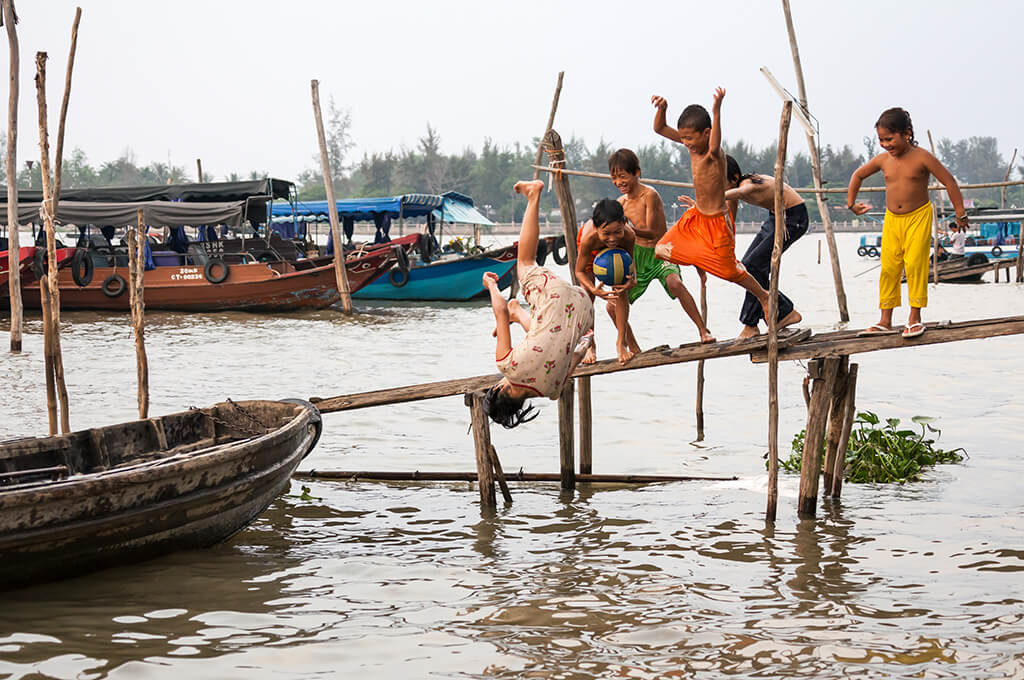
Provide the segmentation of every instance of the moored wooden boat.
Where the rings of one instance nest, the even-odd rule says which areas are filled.
[[[228,401],[211,407],[51,437],[18,440],[0,444],[0,583],[0,590],[82,574],[105,567],[135,562],[177,550],[205,547],[224,540],[251,523],[289,483],[292,472],[317,443],[321,427],[319,412],[310,403],[299,401]]]

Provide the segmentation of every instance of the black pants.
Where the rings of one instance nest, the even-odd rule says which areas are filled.
[[[769,216],[749,247],[742,259],[742,263],[747,270],[764,289],[769,290],[770,261],[775,239],[775,217],[773,212],[769,212]],[[786,234],[782,249],[783,253],[793,243],[807,232],[809,221],[808,212],[804,203],[785,210]],[[754,295],[747,291],[740,315],[740,321],[746,326],[756,326],[764,317],[762,306]],[[792,311],[794,306],[791,300],[780,291],[778,302],[778,319],[782,319]]]

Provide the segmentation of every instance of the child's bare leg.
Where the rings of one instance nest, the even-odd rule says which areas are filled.
[[[628,322],[629,307],[628,300],[620,300],[614,299],[607,302],[606,308],[618,331],[617,336],[616,345],[619,363],[624,364],[634,356],[634,352],[628,347],[628,339],[632,332]]]
[[[778,321],[777,327],[781,329],[798,323],[802,320],[802,316],[795,309]]]
[[[764,314],[764,318],[768,319],[769,294],[756,280],[749,272],[744,272],[743,278],[737,281],[739,285],[752,294],[758,299],[762,307]]]
[[[521,280],[526,269],[536,264],[536,256],[539,237],[539,200],[544,183],[538,179],[533,181],[522,181],[515,184],[513,188],[515,192],[522,194],[528,199],[528,204],[524,215],[519,238],[517,256],[517,276]]]
[[[531,319],[528,313],[523,309],[518,300],[513,300],[508,303],[508,307],[512,321],[519,323],[526,332],[529,332],[531,325]]]
[[[908,318],[907,325],[910,326],[918,323],[922,323],[921,318],[921,308],[910,306],[910,312]]]
[[[679,276],[673,274],[666,279],[666,284],[670,292],[680,303],[684,311],[697,327],[700,337],[700,341],[705,344],[715,342],[715,339],[706,327],[700,314],[698,307],[696,303],[681,280]]]

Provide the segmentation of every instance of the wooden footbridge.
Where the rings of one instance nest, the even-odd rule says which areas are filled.
[[[846,447],[855,414],[855,395],[858,365],[848,360],[855,354],[1024,333],[1024,316],[956,322],[944,321],[926,324],[927,331],[917,338],[905,339],[897,332],[860,337],[856,330],[814,334],[808,329],[779,333],[778,360],[807,360],[811,388],[806,392],[808,413],[798,506],[800,514],[815,515],[820,475],[824,475],[823,495],[840,496]],[[555,475],[518,475],[522,480],[559,479],[563,489],[572,489],[578,481],[654,482],[685,479],[680,477],[592,475],[591,409],[588,378],[594,376],[747,354],[755,364],[768,361],[767,335],[749,339],[703,345],[697,343],[671,348],[663,346],[640,353],[623,366],[614,358],[579,367],[558,401],[560,473]],[[455,478],[478,480],[482,507],[496,507],[495,481],[501,488],[506,501],[512,502],[498,456],[490,440],[489,420],[483,409],[483,391],[502,379],[500,373],[323,398],[309,398],[324,413],[462,395],[470,410],[476,457],[476,473],[463,473]],[[579,422],[580,474],[575,473],[574,395],[579,394]],[[380,478],[380,474],[349,472],[328,474],[306,471],[298,474],[311,477]],[[387,478],[430,480],[438,477],[428,473],[398,473]],[[822,442],[827,442],[824,458]]]

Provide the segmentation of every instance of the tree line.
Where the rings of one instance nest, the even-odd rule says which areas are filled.
[[[327,108],[326,137],[336,194],[339,198],[399,195],[406,193],[442,193],[451,189],[472,196],[478,208],[496,222],[520,221],[524,206],[509,190],[514,181],[530,177],[539,139],[503,146],[485,138],[479,150],[468,148],[454,154],[442,153],[440,133],[429,124],[415,147],[368,152],[353,160],[349,112],[339,109],[331,99]],[[62,186],[71,188],[195,181],[193,175],[181,166],[158,162],[140,165],[131,150],[124,151],[119,158],[93,166],[82,149],[76,147],[64,161]],[[999,151],[996,137],[974,137],[959,140],[939,139],[937,156],[961,183],[1003,181],[1008,165]],[[689,155],[683,146],[664,141],[635,148],[644,177],[691,182]],[[855,169],[879,152],[875,138],[865,136],[859,150],[847,144],[840,146],[825,144],[821,150],[822,173],[826,186],[845,187]],[[564,143],[568,168],[607,174],[607,158],[617,147],[601,139],[593,146],[574,136]],[[724,143],[725,151],[735,157],[744,173],[774,174],[775,144],[757,148],[742,140]],[[589,216],[591,205],[601,198],[619,195],[609,180],[573,177],[571,183],[579,219]],[[307,168],[295,178],[299,200],[323,200],[325,195],[318,152],[310,156]],[[791,186],[804,187],[813,185],[810,160],[806,151],[789,155],[785,179]],[[692,192],[657,186],[670,221],[681,213],[676,196]],[[274,176],[264,171],[233,172],[215,177],[204,169],[205,181],[234,181]],[[42,187],[37,163],[18,173],[18,187]],[[1000,189],[969,192],[976,205],[999,206]],[[557,202],[552,192],[544,194],[541,213],[557,219]],[[739,221],[763,220],[764,211],[741,204]],[[1010,187],[1007,192],[1007,204],[1024,206],[1024,187]],[[884,194],[862,194],[862,198],[880,208],[884,206]],[[829,200],[832,208],[845,208],[845,195],[833,194]],[[816,202],[807,196],[812,221],[819,218]],[[880,174],[865,182],[865,186],[881,186]],[[1024,163],[1015,168],[1024,177]],[[836,217],[845,220],[845,210]],[[7,145],[0,139],[0,151]]]

